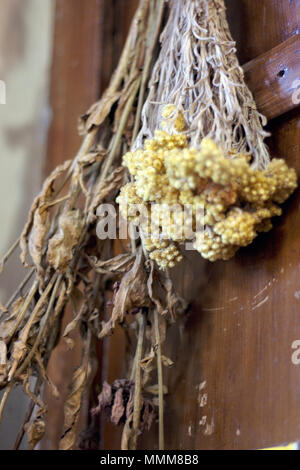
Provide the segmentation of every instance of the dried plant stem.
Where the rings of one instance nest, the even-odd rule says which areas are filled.
[[[26,299],[24,303],[16,320],[16,322],[12,331],[11,330],[10,339],[14,336],[14,335],[22,321],[27,312],[27,311],[34,296],[38,289],[38,280],[36,280],[33,284],[29,292],[26,297]]]
[[[19,245],[20,238],[19,237],[16,241],[9,249],[0,262],[0,273],[2,273],[4,266],[7,261],[11,255],[12,255]]]
[[[20,446],[24,436],[25,432],[25,426],[30,420],[36,404],[33,400],[31,400],[26,414],[23,422],[16,438],[16,440],[13,447],[13,450],[18,450]],[[42,384],[42,379],[39,377],[37,380],[34,390],[34,395],[38,395],[40,388]]]
[[[161,345],[159,327],[159,322],[158,313],[156,309],[154,312],[155,336],[157,345],[157,349],[156,353],[157,357],[157,369],[158,379],[159,401],[159,450],[164,450],[164,403],[163,380],[162,364],[161,351]]]
[[[156,12],[155,7],[153,8],[153,4],[151,4],[152,14],[155,18],[156,22],[154,32],[149,42],[143,71],[141,85],[140,89],[136,114],[134,128],[132,136],[132,142],[134,142],[138,134],[140,126],[141,114],[145,96],[145,92],[151,64],[155,47],[157,44],[158,37],[160,32],[162,20],[165,4],[164,0],[160,0],[159,5],[158,12]],[[152,22],[149,23],[152,25]]]
[[[135,366],[135,388],[134,399],[133,422],[133,433],[131,446],[131,450],[136,450],[137,446],[137,441],[140,422],[141,407],[142,399],[141,394],[142,388],[141,373],[141,368],[140,363],[142,359],[143,345],[145,324],[144,323],[144,314],[140,312],[138,321],[139,325],[138,341],[137,346]]]
[[[141,82],[141,77],[137,78],[135,83],[130,97],[127,102],[119,124],[117,132],[113,140],[112,148],[110,152],[109,156],[102,171],[100,181],[102,182],[107,177],[109,169],[115,158],[123,133],[126,124],[135,99],[137,93]]]
[[[18,377],[26,368],[30,363],[45,333],[47,327],[47,323],[51,314],[58,289],[62,281],[62,275],[59,275],[54,286],[48,306],[45,314],[43,318],[43,325],[41,325],[40,329],[34,344],[25,360],[22,363],[22,364],[16,372],[15,376]]]
[[[6,404],[6,403],[14,384],[13,383],[9,383],[11,384],[8,384],[3,395],[0,405],[0,423],[2,420],[4,408]]]

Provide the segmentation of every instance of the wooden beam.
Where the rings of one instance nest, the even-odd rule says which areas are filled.
[[[253,94],[260,112],[270,119],[277,117],[298,106],[296,89],[300,87],[300,35],[298,34],[291,37],[274,48],[245,64],[244,67],[246,81]]]
[[[74,157],[80,145],[82,140],[77,131],[77,123],[79,115],[85,112],[91,104],[99,98],[100,93],[103,50],[102,44],[103,36],[102,30],[105,22],[103,11],[103,0],[57,0],[55,14],[53,56],[53,63],[51,71],[51,90],[50,103],[53,117],[48,137],[48,147],[46,167],[46,174],[65,160]],[[45,400],[48,407],[47,430],[42,446],[44,450],[57,449],[63,426],[63,414],[64,402],[68,394],[68,386],[70,382],[75,368],[79,365],[81,358],[81,339],[77,330],[74,337],[75,345],[72,351],[68,350],[66,343],[61,339],[52,355],[48,368],[48,374],[59,390],[60,394],[59,400],[55,398],[49,386],[45,386]],[[65,315],[62,331],[66,325],[72,318],[72,312],[68,309]],[[79,425],[85,427],[85,422]]]

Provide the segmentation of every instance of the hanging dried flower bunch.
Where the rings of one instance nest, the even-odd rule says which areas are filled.
[[[31,401],[14,447],[18,448],[26,432],[30,448],[34,448],[45,434],[47,407],[42,398],[43,383],[48,383],[56,396],[58,391],[47,375],[47,364],[58,340],[65,308],[73,308],[73,318],[62,334],[69,347],[73,347],[72,332],[79,327],[82,338],[82,363],[74,373],[65,407],[64,431],[60,441],[60,449],[76,449],[78,423],[84,397],[96,374],[95,341],[112,333],[119,323],[131,338],[126,376],[110,385],[104,383],[97,403],[93,403],[91,427],[81,437],[80,448],[97,447],[99,434],[95,429],[101,412],[116,425],[123,425],[122,449],[135,449],[140,431],[148,427],[157,413],[159,418],[159,448],[164,448],[163,416],[164,400],[163,368],[174,364],[161,352],[168,325],[186,310],[186,304],[175,292],[167,268],[183,260],[178,246],[187,239],[192,240],[196,249],[209,260],[228,259],[240,247],[251,243],[257,233],[271,228],[270,218],[281,213],[279,206],[294,190],[297,185],[295,171],[288,169],[282,160],[271,160],[264,142],[263,119],[256,109],[252,96],[245,84],[228,28],[223,0],[170,0],[168,20],[162,35],[160,53],[150,74],[158,48],[166,2],[162,0],[140,0],[119,64],[105,93],[80,120],[80,131],[84,136],[82,146],[74,160],[65,162],[50,175],[32,206],[28,220],[20,239],[3,259],[2,268],[20,243],[22,264],[30,271],[5,306],[1,306],[0,325],[0,388],[5,390],[0,406],[0,421],[9,395],[15,385],[21,385]],[[140,239],[130,241],[121,255],[114,240],[101,240],[96,236],[97,207],[107,201],[140,227]],[[174,212],[166,233],[162,232],[161,213],[154,216],[155,237],[147,220],[127,212],[131,204],[145,204],[147,213],[160,203],[190,206],[189,216],[192,234],[178,234],[177,226],[182,214]],[[201,221],[208,230],[197,231],[196,213],[198,205],[204,210]],[[31,377],[37,378],[33,389]]]
[[[231,259],[239,248],[250,244],[259,233],[272,229],[271,217],[281,215],[280,205],[291,195],[297,186],[297,177],[294,169],[289,169],[283,160],[275,159],[271,161],[264,140],[267,135],[262,126],[266,119],[258,113],[251,93],[244,81],[243,73],[236,56],[235,44],[230,34],[223,0],[170,1],[170,16],[162,37],[161,51],[150,82],[150,91],[142,112],[143,125],[134,146],[134,151],[126,154],[123,161],[134,180],[123,188],[118,199],[122,215],[139,226],[149,256],[163,269],[172,267],[183,259],[178,246],[187,240],[193,241],[193,246],[203,257],[211,261]],[[130,207],[146,204],[147,217],[137,217]],[[177,206],[170,214],[170,205]]]

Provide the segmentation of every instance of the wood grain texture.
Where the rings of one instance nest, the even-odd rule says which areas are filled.
[[[99,96],[100,90],[100,67],[103,51],[102,42],[103,38],[102,29],[105,19],[101,14],[101,9],[103,5],[103,0],[56,0],[56,8],[53,55],[53,62],[51,74],[51,82],[50,99],[53,116],[48,141],[48,163],[46,169],[46,174],[63,161],[73,157],[79,148],[81,140],[76,130],[78,119]]]
[[[240,46],[238,49],[238,56],[242,64],[243,64],[268,51],[292,36],[299,33],[300,4],[300,0],[225,0],[230,20],[231,31],[234,38]]]
[[[258,108],[268,119],[272,119],[298,106],[300,101],[295,94],[300,86],[300,35],[298,34],[291,37],[282,43],[244,65],[245,77],[246,81],[254,96]]]
[[[53,64],[51,74],[51,92],[50,101],[52,113],[52,120],[48,138],[48,147],[46,169],[46,174],[62,162],[75,156],[82,140],[77,131],[77,125],[78,117],[86,111],[92,103],[99,98],[101,83],[100,79],[102,54],[104,50],[102,46],[103,34],[102,26],[105,22],[102,0],[57,0],[56,5],[53,56]],[[57,387],[60,393],[59,400],[53,397],[50,387],[46,387],[45,398],[49,408],[46,435],[42,445],[43,449],[57,449],[62,430],[64,416],[63,408],[74,369],[79,365],[81,358],[81,342],[78,331],[74,334],[75,346],[72,351],[68,350],[65,341],[61,340],[52,355],[48,368],[48,374]],[[71,311],[67,311],[63,322],[62,333],[67,323],[72,320]],[[85,426],[86,414],[81,425]]]

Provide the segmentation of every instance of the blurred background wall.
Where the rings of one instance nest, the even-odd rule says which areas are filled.
[[[1,257],[18,237],[26,220],[28,210],[34,197],[40,188],[46,153],[46,138],[51,116],[49,104],[49,85],[52,50],[53,24],[55,0],[0,0],[0,80],[4,81],[6,86],[6,104],[0,104],[0,249]],[[0,449],[7,449],[12,447],[16,433],[24,416],[27,401],[21,391],[17,389],[10,397],[3,421],[0,427]],[[4,303],[23,276],[16,255],[8,264],[1,278],[0,298]]]

